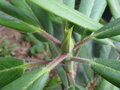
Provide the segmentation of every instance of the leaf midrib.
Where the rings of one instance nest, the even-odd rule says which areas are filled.
[[[24,65],[20,65],[13,67],[2,70],[0,70],[0,73],[6,72],[12,70],[20,68],[26,68],[24,66],[27,64],[22,64]]]
[[[15,18],[15,19],[20,21],[24,23],[33,29],[37,32],[41,32],[39,31],[40,29],[40,27],[36,27],[33,25],[29,24],[18,18],[11,16],[11,15],[0,10],[0,12],[1,12],[13,18]]]
[[[46,68],[45,68],[41,70],[43,71],[41,72],[42,71],[39,72],[37,77],[32,81],[29,83],[28,82],[28,86],[27,84],[23,89],[23,90],[27,90],[31,84],[32,85],[36,80],[40,79],[38,78],[45,74],[47,74],[47,72],[48,72]]]
[[[67,9],[69,8],[63,8],[67,10],[68,10],[75,15],[84,20],[94,25],[99,28],[101,27],[98,27],[98,25],[94,23],[93,23],[88,20],[84,18],[82,18],[79,16],[85,17],[80,13],[79,15],[78,12],[73,9],[76,13],[73,13],[72,10]],[[63,7],[58,4],[56,5],[59,5],[62,9]],[[88,18],[90,19],[89,16]],[[81,14],[81,15],[80,16],[80,14]],[[86,17],[87,17],[87,16],[86,15]],[[92,20],[92,19],[91,18],[91,20]],[[100,25],[101,25],[101,24],[100,23]]]
[[[87,21],[87,23],[90,23],[88,26],[84,24],[84,26],[82,26],[82,25],[78,24],[79,22],[77,21],[77,23],[65,17],[63,15],[62,16],[61,15],[56,14],[56,12],[54,12],[54,11],[50,10],[45,7],[44,7],[40,4],[40,7],[41,7],[47,10],[46,10],[55,14],[58,16],[62,17],[62,18],[64,18],[74,23],[76,23],[78,25],[88,29],[90,30],[93,31],[93,32],[96,31],[95,28],[98,28],[98,29],[103,26],[103,25],[97,22],[96,23],[94,23],[95,21],[92,20],[91,18],[87,17],[87,19],[85,17],[82,13],[80,13],[77,11],[76,10],[72,9],[71,10],[69,8],[68,9],[66,5],[63,4],[62,5],[59,5],[57,2],[53,2],[53,1],[48,1],[49,3],[51,3],[51,4],[53,3],[60,7],[60,8],[62,8],[70,12],[70,13],[72,13],[73,15],[76,15],[78,18],[80,18],[81,20],[83,20],[83,21]],[[93,27],[89,28],[90,27],[90,24],[96,27],[94,28],[94,30],[93,29],[91,29]],[[31,0],[35,4],[39,6],[39,4],[36,3],[34,0]],[[81,17],[84,17],[84,18],[81,18]],[[75,13],[72,12],[74,11]],[[63,5],[64,7],[62,7]],[[89,19],[88,21],[87,19]],[[89,21],[90,20],[90,21]],[[92,22],[91,21],[92,21]],[[97,24],[96,24],[97,23]]]
[[[97,63],[93,61],[92,61],[89,63],[96,65],[103,67],[104,67],[113,71],[120,73],[120,71],[116,70],[117,69],[112,68],[109,66]]]
[[[110,27],[104,30],[102,28],[102,31],[97,33],[96,31],[96,34],[94,34],[95,37],[101,35],[99,34],[105,33],[111,30],[113,30],[114,27],[115,29],[119,27],[120,25],[120,24],[116,24],[118,25],[114,25],[113,27]],[[99,30],[98,29],[98,31],[99,31]]]

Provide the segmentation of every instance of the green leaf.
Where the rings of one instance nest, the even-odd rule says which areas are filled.
[[[81,0],[79,8],[79,11],[84,14],[88,16],[94,20],[98,22],[99,22],[100,18],[101,20],[101,16],[102,16],[105,9],[107,5],[106,0]]]
[[[116,41],[120,42],[120,35],[118,36],[111,37],[111,39]]]
[[[47,82],[48,78],[48,73],[44,72],[46,71],[45,68],[40,68],[42,69],[37,69],[33,71],[29,72],[25,74],[21,77],[9,84],[1,89],[2,90],[39,90],[37,89],[42,90],[43,90],[43,89],[45,86]]]
[[[106,39],[98,39],[94,38],[93,40],[101,44],[107,45],[111,45],[111,46],[115,47],[114,43],[109,39],[105,38]]]
[[[81,0],[79,7],[79,11],[84,14],[88,16],[94,20],[98,22],[99,22],[99,21],[101,18],[107,5],[106,0]],[[104,40],[103,38],[103,40],[95,39],[93,39],[101,43],[107,44],[110,45],[108,44],[113,45],[115,44],[111,44],[113,43],[108,39]],[[117,39],[115,36],[115,41]],[[85,30],[84,32],[86,32]]]
[[[30,49],[31,54],[33,54],[33,55],[37,53],[42,53],[44,50],[44,46],[42,44],[41,42],[41,44],[37,44],[33,45]]]
[[[103,59],[108,59],[109,57],[109,55],[111,51],[111,46],[109,45],[102,45],[102,46],[100,50],[100,58]]]
[[[25,0],[12,0],[10,2],[13,5],[13,7],[15,7],[16,8],[16,10],[18,9],[20,13],[21,12],[24,16],[20,17],[19,16],[16,16],[13,14],[13,16],[18,18],[23,18],[22,20],[24,20],[25,22],[30,23],[30,24],[39,27],[39,24],[40,24],[36,16],[35,16],[34,12],[32,10],[29,5],[28,5]],[[8,11],[3,10],[4,12],[8,13]],[[9,7],[6,9],[9,10]],[[11,12],[13,12],[12,10],[9,14],[10,14]],[[25,16],[27,16],[25,17]],[[5,6],[6,7],[6,6]],[[20,14],[19,14],[20,15]]]
[[[65,88],[68,88],[69,86],[68,78],[66,73],[62,66],[60,65],[59,65],[56,67],[57,71],[57,72]]]
[[[24,22],[13,17],[7,14],[5,14],[5,13],[0,11],[0,25],[2,25],[12,28],[19,30],[23,32],[39,32],[39,28],[34,27],[34,26]]]
[[[52,13],[65,19],[69,21],[82,27],[90,30],[91,31],[95,31],[101,27],[102,27],[102,25],[98,23],[87,17],[81,13],[80,13],[77,11],[73,9],[72,9],[65,5],[61,3],[55,2],[57,1],[49,0],[29,0],[31,1],[35,4],[44,9]]]
[[[79,64],[76,77],[77,84],[80,85],[84,86],[84,85],[89,83],[93,80],[94,76],[93,70],[91,69],[90,65],[89,65],[86,63],[82,63],[80,64]],[[81,47],[79,51],[80,51],[79,56],[80,57],[85,58],[92,59],[92,42],[89,42],[87,43],[82,46]]]
[[[58,85],[58,82],[60,82],[60,80],[59,76],[53,76],[55,77],[51,77],[47,85],[47,87],[50,87]]]
[[[62,24],[62,19],[59,17],[55,15],[49,13],[50,19],[54,22],[58,24]],[[53,26],[55,26],[54,24]]]
[[[119,55],[119,53],[113,48],[112,47],[109,55],[109,59],[118,59]]]
[[[109,6],[111,11],[114,18],[119,18],[120,16],[120,10],[119,12],[120,4],[120,0],[107,0]]]
[[[119,79],[120,75],[120,61],[116,60],[102,60],[98,59],[100,60],[95,60],[95,62],[92,62],[92,66],[91,64],[93,70],[104,78],[108,81],[115,85],[116,86],[120,88],[120,77]]]
[[[83,87],[79,85],[79,87],[77,84],[72,86],[68,89],[66,90],[85,90],[87,89]]]
[[[56,85],[51,87],[45,88],[45,90],[62,90],[62,86],[60,85]]]
[[[64,26],[60,24],[54,23],[54,35],[57,39],[62,41],[64,37]]]
[[[94,37],[101,39],[103,38],[107,38],[115,36],[120,35],[120,18],[115,20],[114,21],[107,24],[98,30],[94,33]]]
[[[95,90],[120,90],[120,89],[115,86],[107,81],[106,80],[102,80]]]
[[[53,28],[52,21],[51,21],[49,13],[40,7],[37,6],[30,2],[30,0],[27,0],[28,3],[35,15],[38,19],[40,23],[42,28],[47,32],[53,35]]]
[[[1,88],[6,85],[18,78],[23,74],[25,67],[24,68],[25,63],[21,60],[14,58],[7,57],[7,58],[0,57],[0,88]]]
[[[75,6],[75,0],[63,0],[63,3],[70,7],[70,8],[74,8]]]
[[[11,1],[11,3],[5,0],[0,0],[0,24],[5,26],[20,30],[20,31],[25,32],[39,32],[40,28],[37,20],[32,12],[30,14],[31,9],[28,7],[24,0],[15,0]],[[19,5],[17,4],[20,3]],[[29,10],[29,14],[28,12]],[[12,3],[14,4],[11,4]]]

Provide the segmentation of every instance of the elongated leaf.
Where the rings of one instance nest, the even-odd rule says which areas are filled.
[[[109,45],[102,45],[102,48],[100,50],[100,58],[103,59],[108,59],[109,57],[110,52],[111,50],[111,46]]]
[[[14,81],[1,89],[2,90],[43,90],[43,89],[47,82],[48,78],[48,73],[46,73],[44,72],[44,68],[42,69],[38,69],[23,75],[23,76]]]
[[[34,27],[34,26],[24,22],[13,17],[7,14],[5,14],[5,13],[0,11],[0,24],[2,25],[16,29],[17,29],[23,32],[39,32],[39,28]]]
[[[113,48],[111,48],[111,50],[109,54],[109,59],[116,59],[114,60],[118,59],[119,53]]]
[[[98,23],[87,17],[81,13],[80,13],[77,11],[68,7],[65,5],[61,3],[56,3],[58,2],[51,0],[53,1],[49,0],[29,0],[31,1],[35,4],[42,8],[43,8],[48,11],[52,13],[65,19],[80,26],[90,30],[91,31],[95,31],[101,27],[102,25]]]
[[[35,26],[39,26],[39,23],[37,19],[34,15],[31,9],[27,4],[25,1],[26,0],[12,0],[9,2],[5,0],[0,0],[0,11],[4,11],[3,12],[12,16],[21,20],[23,20],[23,21]]]
[[[114,21],[109,23],[101,28],[95,32],[94,36],[97,38],[102,39],[103,38],[107,38],[115,36],[120,35],[120,18],[115,20]]]
[[[53,35],[53,28],[52,24],[49,13],[43,9],[35,5],[28,0],[27,1],[28,3],[31,8],[35,14],[35,15],[38,19],[40,23],[42,28],[47,32]]]
[[[71,86],[68,90],[85,90],[87,89],[81,86],[75,85]]]
[[[120,90],[120,89],[115,86],[107,81],[106,80],[102,80],[100,84],[97,86],[96,90]]]
[[[116,41],[120,42],[120,36],[113,36],[115,37],[111,37],[111,39]]]
[[[69,86],[68,78],[66,73],[62,66],[58,65],[56,68],[59,76],[65,88],[68,88]]]
[[[119,18],[120,16],[119,7],[120,9],[120,2],[119,4],[120,0],[106,0],[108,1],[108,5],[109,5],[111,11],[114,18]]]
[[[38,22],[31,10],[25,2],[24,0],[12,0],[11,3],[5,0],[0,0],[0,24],[5,26],[20,30],[20,31],[27,32],[39,32],[40,27],[39,26]],[[19,6],[18,4],[19,2]],[[12,3],[14,4],[11,4]]]
[[[55,23],[54,24],[54,36],[59,40],[63,40],[64,36],[64,29],[63,25]]]
[[[34,13],[30,7],[29,6],[26,2],[25,0],[12,0],[10,2],[15,8],[19,10],[19,12],[23,13],[24,16],[21,17],[15,16],[15,17],[18,17],[18,18],[24,18],[25,17],[26,20],[25,21],[28,23],[32,24],[31,24],[39,27],[39,25],[40,24],[36,16],[34,15]],[[9,8],[8,9],[9,10]],[[6,7],[6,6],[5,7]],[[4,11],[5,12],[5,11]],[[7,13],[7,12],[6,12]],[[13,15],[14,15],[14,14]],[[26,17],[25,17],[26,16]],[[24,19],[23,20],[24,20]]]
[[[70,8],[74,8],[75,4],[75,0],[63,0],[63,3],[70,7]]]
[[[81,0],[80,6],[79,7],[79,11],[84,14],[88,16],[94,20],[98,22],[99,22],[99,21],[102,16],[107,5],[106,0]],[[107,44],[112,44],[113,45],[111,41],[106,39],[107,40],[102,40],[94,39],[97,41],[101,43],[101,42],[105,42]],[[118,39],[116,38],[116,36],[114,40]]]
[[[47,82],[49,74],[48,74],[50,70],[51,70],[56,66],[63,60],[67,57],[67,54],[63,54],[61,55],[54,60],[54,61],[47,65],[47,67],[34,70],[34,71],[29,72],[26,74],[25,74],[21,77],[9,84],[1,89],[2,90],[39,90],[37,89],[42,90],[43,90],[43,89]]]
[[[1,56],[0,61],[0,88],[8,84],[18,78],[23,74],[24,70],[25,69],[23,65],[25,65],[25,63],[21,60],[14,58],[2,58]]]
[[[103,14],[104,11],[107,5],[107,4],[106,0],[81,0],[80,6],[79,7],[79,11],[84,14],[88,16],[94,20],[98,22],[99,22],[100,19]]]
[[[49,87],[44,90],[62,90],[62,89],[61,85],[54,85],[56,86]]]
[[[95,41],[101,44],[114,46],[114,44],[111,40],[106,38],[104,39],[98,39],[94,38],[94,42]]]
[[[116,86],[120,88],[120,77],[119,79],[120,75],[120,61],[114,60],[94,60],[96,61],[92,63],[92,67],[94,71],[95,71],[104,78]]]
[[[79,64],[77,73],[76,77],[76,81],[78,85],[83,85],[84,86],[86,84],[90,83],[93,79],[94,75],[93,71],[90,66],[91,65],[89,65],[85,63],[80,63],[82,64]],[[87,58],[92,59],[92,44],[93,43],[89,42],[85,44],[80,48],[80,52],[79,56],[83,58]]]

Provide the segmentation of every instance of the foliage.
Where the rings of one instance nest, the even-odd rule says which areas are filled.
[[[42,62],[33,62],[35,63],[28,62],[24,62],[24,60],[16,59],[17,58],[6,57],[6,51],[8,54],[8,56],[12,55],[11,54],[9,50],[7,51],[4,48],[9,42],[7,41],[0,45],[2,48],[0,51],[0,90],[108,90],[106,89],[113,90],[119,90],[120,86],[120,60],[119,62],[120,56],[119,57],[120,51],[120,14],[119,10],[120,6],[120,0],[0,0],[0,25],[1,25],[15,29],[21,32],[26,36],[26,40],[34,44],[33,45],[30,50],[31,54],[39,53],[43,53],[44,51],[49,52],[47,59],[51,60],[45,60]],[[108,15],[112,14],[111,15],[110,20],[106,21],[106,17],[104,17],[104,13]],[[34,68],[34,70],[27,72],[23,72],[29,68]],[[50,77],[51,73],[55,70],[56,76]],[[109,14],[106,10],[106,8],[109,8],[111,12]],[[9,48],[14,48],[14,45]]]

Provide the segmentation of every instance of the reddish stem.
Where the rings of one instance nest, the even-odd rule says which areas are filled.
[[[32,63],[29,65],[31,66],[44,65],[45,65],[51,62],[51,60],[47,60],[49,61],[43,61]]]
[[[89,63],[90,61],[90,60],[83,58],[78,57],[74,57],[70,60],[74,61],[78,61],[85,62]]]
[[[112,47],[117,51],[120,55],[120,49],[119,49],[115,47]]]
[[[47,67],[50,71],[52,69],[65,59],[67,56],[67,54],[63,54],[59,56],[48,65]]]
[[[54,42],[55,44],[60,45],[61,45],[61,41],[58,40],[54,37],[46,32],[42,30],[41,30],[40,34],[47,38],[48,39]]]
[[[91,37],[88,37],[79,42],[74,46],[74,50],[76,48],[78,48],[83,44],[88,41],[92,39]]]

